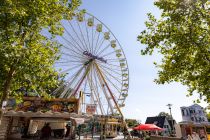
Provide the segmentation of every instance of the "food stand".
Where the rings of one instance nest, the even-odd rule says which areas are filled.
[[[52,128],[53,132],[60,131],[60,137],[63,137],[65,133],[65,128],[67,123],[70,122],[72,126],[71,127],[71,134],[74,134],[74,130],[76,125],[76,121],[71,118],[77,118],[82,117],[82,116],[78,114],[79,106],[79,100],[75,98],[66,99],[62,98],[54,98],[47,100],[43,98],[37,97],[23,97],[23,99],[21,103],[17,103],[16,104],[15,99],[12,98],[7,101],[7,105],[5,109],[4,116],[6,118],[10,118],[10,124],[8,124],[7,130],[5,133],[13,135],[14,133],[15,137],[17,137],[17,133],[20,133],[20,130],[23,125],[28,128],[27,129],[27,135],[29,136],[33,136],[38,134],[44,125],[46,123],[50,123],[50,127]],[[56,133],[54,133],[54,136],[56,136]]]

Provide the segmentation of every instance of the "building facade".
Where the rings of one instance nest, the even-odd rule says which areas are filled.
[[[208,120],[203,108],[199,105],[197,104],[193,104],[195,105],[192,105],[188,107],[181,107],[182,121],[191,122],[189,121],[196,123],[207,123],[208,121]]]
[[[161,128],[163,128],[164,131],[162,131],[162,135],[164,135],[169,136],[172,132],[173,131],[175,130],[174,126],[176,123],[177,122],[173,119],[168,118],[165,116],[157,116],[153,117],[147,117],[145,124],[154,124]]]

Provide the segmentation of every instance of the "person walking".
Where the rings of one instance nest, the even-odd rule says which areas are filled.
[[[50,126],[49,123],[44,124],[46,125],[41,129],[41,140],[49,140],[49,139],[51,135],[51,131],[52,131]]]

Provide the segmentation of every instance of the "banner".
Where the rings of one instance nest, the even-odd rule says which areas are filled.
[[[95,114],[96,110],[96,104],[87,104],[86,107],[86,113],[91,115]]]

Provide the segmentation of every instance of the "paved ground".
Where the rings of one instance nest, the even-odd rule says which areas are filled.
[[[40,140],[38,138],[36,139],[37,138],[32,139],[34,138],[21,138],[21,137],[18,133],[17,135],[13,135],[13,137],[10,137],[9,140]],[[106,138],[106,140],[124,140],[124,136],[123,135],[119,135],[118,137],[111,139]],[[87,138],[86,139],[83,135],[82,137],[81,135],[80,140],[92,140],[91,136],[90,136]],[[59,139],[57,138],[50,138],[50,140],[71,140],[68,138]],[[100,138],[100,136],[94,136],[93,140],[99,140]],[[78,140],[78,138],[76,139]]]

